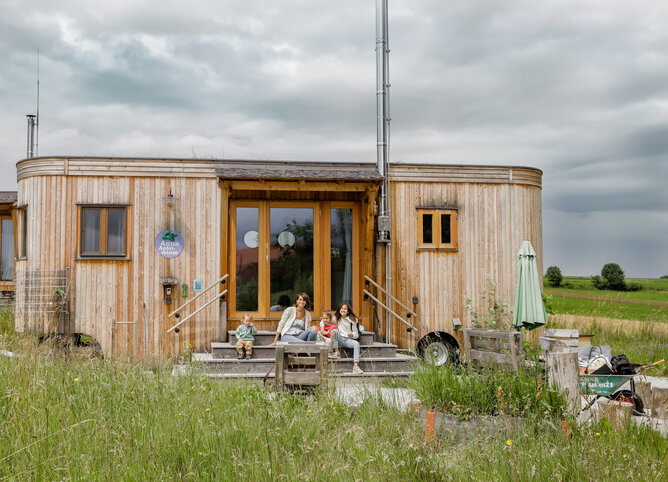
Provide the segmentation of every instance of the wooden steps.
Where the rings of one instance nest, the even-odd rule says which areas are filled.
[[[275,346],[268,346],[274,341],[275,332],[263,331],[256,335],[253,350],[253,357],[249,360],[237,360],[234,331],[229,331],[228,338],[232,342],[212,342],[211,353],[195,353],[191,364],[175,368],[174,373],[181,374],[196,371],[212,378],[263,378],[270,371],[269,379],[274,377],[275,359]],[[408,376],[413,373],[413,364],[418,360],[414,357],[397,353],[397,345],[373,342],[373,333],[362,333],[359,367],[365,372],[361,374],[352,374],[353,362],[353,349],[341,348],[341,358],[329,358],[329,371],[333,376],[348,378],[378,378]]]

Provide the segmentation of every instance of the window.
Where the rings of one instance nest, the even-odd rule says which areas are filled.
[[[12,281],[14,272],[14,232],[12,219],[9,217],[0,217],[0,281]]]
[[[23,207],[19,208],[18,213],[19,230],[18,231],[19,238],[18,247],[17,259],[23,259],[27,258],[27,236],[28,232],[27,213],[27,207]]]
[[[432,209],[418,208],[418,249],[425,249],[449,251],[457,251],[457,231],[456,227],[457,213],[457,209]]]
[[[232,278],[230,288],[230,315],[235,318],[245,312],[253,312],[257,318],[278,319],[286,305],[292,305],[297,294],[305,291],[311,299],[313,315],[318,318],[323,310],[336,307],[341,301],[360,302],[357,286],[359,275],[357,257],[359,215],[357,206],[351,202],[271,201],[233,200],[230,207],[230,261],[229,271]]]
[[[80,206],[80,257],[127,257],[127,207],[123,206]]]

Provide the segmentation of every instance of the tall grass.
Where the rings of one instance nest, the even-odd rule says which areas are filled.
[[[175,479],[264,481],[269,480],[516,480],[509,449],[513,447],[520,479],[567,480],[665,480],[666,439],[650,429],[628,427],[622,432],[613,432],[608,427],[574,428],[571,437],[563,437],[560,424],[549,419],[533,420],[509,433],[494,433],[468,438],[444,434],[431,443],[425,442],[424,425],[412,412],[403,413],[370,392],[358,408],[347,407],[328,391],[308,397],[280,396],[258,384],[214,381],[201,377],[173,377],[168,364],[143,365],[105,360],[88,353],[40,344],[33,337],[17,335],[11,331],[11,319],[0,318],[0,348],[20,354],[19,358],[0,357],[0,480],[171,480]]]
[[[566,410],[566,401],[557,391],[549,387],[542,377],[542,368],[523,367],[519,373],[490,370],[476,370],[469,367],[459,366],[437,367],[430,364],[422,364],[417,366],[409,383],[423,403],[430,407],[465,418],[471,415],[498,415],[500,411],[497,389],[502,387],[505,406],[505,414],[512,416],[526,416],[535,415],[559,418],[563,416]]]

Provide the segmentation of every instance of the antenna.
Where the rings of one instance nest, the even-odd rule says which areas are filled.
[[[40,59],[39,54],[39,47],[37,50],[37,91],[36,122],[35,127],[36,127],[34,155],[38,157],[39,135],[39,103],[40,99],[39,82],[40,69],[39,62]]]

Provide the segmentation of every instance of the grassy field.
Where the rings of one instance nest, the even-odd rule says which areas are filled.
[[[145,365],[101,359],[91,353],[39,343],[34,337],[14,335],[9,315],[0,316],[0,348],[21,354],[17,357],[0,357],[0,480],[305,480],[530,480],[665,480],[668,440],[652,430],[629,425],[620,431],[613,431],[608,424],[573,428],[570,436],[564,436],[560,418],[549,410],[525,410],[526,424],[490,433],[444,434],[426,443],[423,422],[413,411],[402,412],[385,403],[370,390],[359,408],[347,407],[329,390],[305,397],[279,395],[260,385],[243,382],[211,381],[204,377],[172,377],[170,364]],[[425,376],[408,384],[420,384],[425,392],[438,392],[438,380]],[[524,396],[535,396],[536,388],[533,383]],[[512,398],[508,389],[507,408]]]
[[[555,313],[575,315],[584,315],[594,317],[599,317],[657,322],[668,322],[668,306],[664,307],[659,306],[631,303],[626,303],[622,301],[612,301],[577,298],[566,296],[552,295],[551,304]]]
[[[564,277],[563,286],[559,288],[553,287],[545,281],[544,290],[551,295],[550,304],[555,313],[563,314],[658,322],[668,322],[668,279],[628,279],[629,282],[639,283],[642,287],[640,291],[624,292],[608,290],[594,290],[588,277]]]

